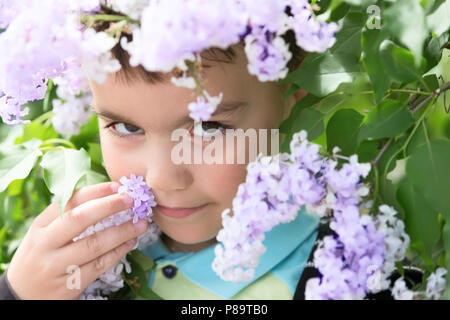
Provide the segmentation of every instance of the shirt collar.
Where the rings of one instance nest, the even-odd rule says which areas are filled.
[[[267,249],[265,253],[261,257],[260,262],[255,271],[255,276],[251,281],[234,283],[222,280],[213,270],[211,266],[215,256],[214,250],[217,243],[200,251],[188,253],[178,252],[170,253],[163,243],[160,238],[154,243],[147,247],[142,253],[152,258],[157,264],[169,262],[175,263],[180,271],[187,279],[221,297],[225,299],[229,299],[251,283],[259,278],[267,272],[271,270],[297,248],[303,245],[312,233],[316,230],[319,223],[319,218],[315,215],[308,213],[304,206],[299,211],[296,219],[289,223],[283,223],[276,226],[270,231],[266,233],[265,239],[263,242]],[[299,263],[306,262],[309,256],[305,256]]]

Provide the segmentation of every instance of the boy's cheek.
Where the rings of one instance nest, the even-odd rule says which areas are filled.
[[[231,202],[237,193],[238,187],[241,183],[245,182],[246,176],[246,165],[242,164],[230,165],[209,165],[209,173],[205,173],[203,182],[206,189],[204,190],[209,190],[215,194],[221,201],[224,206],[231,206]]]

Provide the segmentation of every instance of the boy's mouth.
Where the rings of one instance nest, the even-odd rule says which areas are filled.
[[[192,207],[166,207],[158,204],[155,208],[158,211],[164,215],[174,218],[183,218],[195,213],[201,209],[202,209],[208,205],[209,204],[200,205],[202,206]]]

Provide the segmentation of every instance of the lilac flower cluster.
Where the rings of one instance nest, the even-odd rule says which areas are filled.
[[[81,23],[80,17],[87,18],[101,9],[101,5],[111,8],[138,22],[125,21],[120,25],[134,36],[130,43],[124,36],[119,43],[130,55],[130,64],[134,66],[141,65],[148,71],[168,72],[176,68],[183,71],[181,79],[173,80],[175,84],[197,90],[200,95],[190,106],[192,118],[208,120],[215,107],[210,98],[206,101],[201,76],[186,67],[188,61],[199,63],[200,53],[207,48],[216,47],[224,49],[243,41],[249,62],[247,70],[261,81],[276,81],[285,77],[288,71],[287,66],[292,54],[282,37],[289,29],[295,32],[297,44],[307,50],[321,52],[332,46],[335,41],[334,35],[338,28],[337,24],[320,22],[314,15],[313,8],[307,0],[174,0],[170,1],[156,0],[86,0],[67,3],[62,0],[31,0],[27,2],[0,0],[0,28],[8,27],[0,36],[0,50],[2,54],[0,65],[0,114],[4,123],[11,124],[29,123],[21,119],[29,110],[20,108],[30,101],[42,99],[47,92],[47,80],[62,76],[74,91],[79,91],[84,76],[101,84],[105,81],[107,74],[117,72],[121,67],[118,61],[111,58],[111,49],[117,42],[114,32],[97,32]]]
[[[154,200],[154,196],[150,189],[144,181],[142,176],[137,177],[133,174],[131,174],[130,180],[123,176],[120,180],[122,185],[117,192],[122,193],[126,193],[130,195],[134,200],[133,213],[134,211],[133,223],[136,223],[138,219],[149,219],[149,222],[151,222],[150,218],[153,214],[151,207],[153,207],[157,205]]]
[[[119,181],[123,184],[119,189],[118,193],[128,193],[134,200],[134,208],[116,213],[89,227],[81,234],[72,241],[76,241],[100,231],[113,227],[118,226],[131,220],[136,223],[138,219],[146,219],[149,223],[148,230],[142,235],[138,237],[136,245],[133,249],[144,250],[147,246],[156,241],[159,237],[161,232],[157,225],[152,221],[151,216],[152,211],[151,207],[155,206],[154,197],[149,187],[143,181],[143,176],[137,177],[132,173],[129,179],[124,176]],[[122,275],[124,268],[127,273],[131,273],[131,267],[125,256],[118,263],[103,274],[88,287],[86,289],[79,298],[81,300],[102,300],[106,299],[105,295],[118,290],[124,286]]]
[[[426,287],[425,291],[414,291],[408,288],[405,281],[404,276],[397,279],[392,290],[392,294],[396,300],[405,300],[424,299],[428,299],[437,300],[441,299],[446,287],[446,280],[444,276],[447,274],[447,270],[442,267],[438,267],[434,272],[429,275],[426,281]]]
[[[53,80],[58,87],[56,91],[58,99],[52,101],[54,114],[52,118],[52,124],[56,131],[62,135],[69,136],[79,134],[81,126],[87,123],[93,113],[90,107],[91,102],[93,98],[89,86],[89,84],[86,80],[81,87],[79,92],[73,92],[67,84],[67,78],[58,77]]]
[[[350,163],[345,163],[337,170],[337,162],[332,159],[327,159],[319,154],[319,145],[308,142],[306,131],[302,131],[293,135],[290,146],[291,154],[279,154],[273,157],[258,157],[255,162],[249,163],[246,182],[239,186],[237,195],[233,201],[233,215],[228,208],[223,213],[223,229],[217,234],[217,240],[222,243],[215,247],[216,257],[212,264],[213,269],[223,280],[236,282],[252,280],[260,257],[265,251],[263,244],[264,234],[278,224],[290,222],[296,218],[299,208],[305,205],[307,210],[324,218],[331,217],[330,228],[334,231],[334,235],[325,237],[314,254],[314,263],[322,276],[308,280],[305,294],[307,299],[363,299],[368,292],[375,292],[387,288],[389,284],[387,278],[393,270],[395,262],[402,259],[409,244],[409,237],[405,234],[403,223],[395,217],[395,211],[387,206],[380,206],[381,213],[374,218],[363,212],[369,203],[360,203],[363,196],[368,195],[368,189],[360,182],[362,177],[367,177],[371,165],[358,163],[356,154],[348,159]],[[334,155],[337,156],[338,149],[334,149]]]
[[[91,77],[98,82],[104,80],[108,72],[117,71],[121,64],[110,62],[110,50],[116,42],[103,32],[97,34],[91,29],[82,31],[77,16],[82,12],[90,12],[99,8],[99,0],[86,0],[68,5],[64,0],[30,0],[25,3],[18,1],[7,1],[5,15],[0,17],[0,24],[7,25],[6,31],[0,34],[0,49],[2,56],[0,63],[0,89],[4,93],[0,100],[0,115],[5,123],[11,125],[29,122],[20,119],[29,113],[28,107],[21,111],[22,106],[30,101],[43,99],[47,90],[47,80],[61,76],[65,78],[69,86],[78,92],[84,77]]]

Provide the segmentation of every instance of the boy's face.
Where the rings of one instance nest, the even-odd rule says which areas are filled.
[[[212,96],[216,96],[223,91],[222,103],[240,101],[246,104],[231,112],[211,117],[200,130],[194,130],[194,121],[188,118],[187,123],[180,120],[188,117],[189,111],[187,105],[196,99],[192,90],[176,86],[170,83],[149,84],[137,79],[130,87],[116,80],[111,73],[106,82],[100,85],[94,81],[90,81],[93,97],[93,105],[97,113],[107,112],[122,116],[131,120],[126,122],[99,116],[100,138],[105,167],[111,180],[118,181],[123,176],[129,177],[131,173],[143,176],[147,184],[151,187],[157,203],[167,207],[193,207],[207,205],[195,213],[184,218],[171,218],[161,213],[157,208],[153,208],[153,220],[167,236],[180,246],[202,248],[214,243],[216,235],[222,227],[221,214],[227,208],[232,209],[232,201],[236,194],[239,184],[245,182],[247,162],[254,160],[248,158],[248,151],[244,164],[196,164],[175,164],[171,159],[172,148],[181,142],[171,140],[172,132],[179,127],[187,129],[192,138],[191,145],[195,144],[193,138],[204,130],[210,129],[221,132],[217,122],[233,129],[276,129],[289,114],[291,108],[295,102],[295,98],[282,99],[287,87],[282,87],[275,82],[261,82],[247,72],[247,59],[242,48],[238,46],[233,63],[207,62],[211,67],[206,69],[204,75],[206,91]],[[236,147],[235,145],[226,145],[223,150],[225,154]],[[209,142],[202,142],[200,148],[206,148]],[[115,121],[118,123],[108,128],[104,128]],[[114,133],[126,134],[126,137],[120,137]]]

